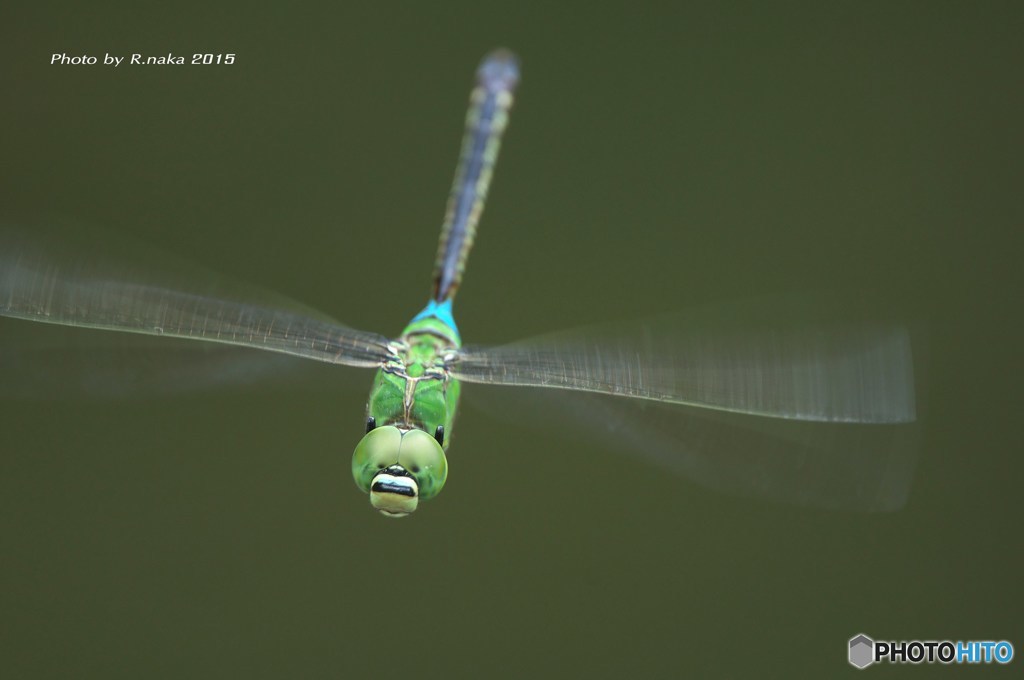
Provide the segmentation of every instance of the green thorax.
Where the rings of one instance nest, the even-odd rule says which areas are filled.
[[[460,346],[459,332],[436,316],[420,314],[404,329],[399,339],[392,343],[394,353],[377,372],[368,402],[367,416],[374,418],[376,426],[393,425],[403,429],[421,429],[434,436],[439,426],[443,426],[443,448],[448,449],[459,393],[459,382],[451,377],[445,367],[445,355]]]

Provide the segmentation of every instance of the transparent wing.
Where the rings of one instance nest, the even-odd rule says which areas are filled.
[[[278,393],[286,389],[309,393],[334,394],[347,388],[364,390],[363,380],[351,380],[347,371],[285,354],[259,351],[229,345],[126,333],[105,333],[70,327],[43,327],[13,319],[0,318],[0,399],[52,401],[70,399],[146,399],[245,387],[265,386]]]
[[[571,465],[578,480],[595,461],[591,448],[621,455],[613,463],[617,469],[630,459],[652,464],[652,474],[663,469],[710,489],[733,495],[807,507],[866,512],[893,511],[903,507],[909,495],[918,456],[921,423],[879,424],[831,423],[761,417],[589,393],[561,394],[557,390],[509,389],[478,385],[464,389],[464,402],[471,408],[480,408],[500,420],[514,422],[521,433],[533,428],[547,430],[545,441],[569,438],[572,443],[559,458],[559,465]],[[670,479],[658,474],[651,478],[649,492],[677,493]],[[565,459],[575,451],[581,452],[577,462]]]
[[[154,259],[150,253],[130,250],[120,258],[112,257],[112,250],[126,250],[118,246],[71,245],[53,240],[27,239],[10,230],[0,230],[0,315],[40,322],[208,341],[267,350],[330,363],[369,367],[376,366],[388,353],[386,337],[354,330],[285,298],[218,278],[199,268],[165,258]]]
[[[898,324],[836,318],[838,310],[848,317],[846,309],[789,303],[737,306],[690,314],[679,314],[626,323],[601,325],[494,347],[465,347],[452,358],[449,367],[455,376],[467,382],[556,388],[606,394],[748,414],[796,420],[859,423],[911,423],[915,418],[914,372],[910,336],[906,328]]]

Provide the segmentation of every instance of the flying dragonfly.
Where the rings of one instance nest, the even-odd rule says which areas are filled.
[[[916,418],[913,359],[908,329],[895,323],[782,324],[769,319],[753,328],[705,324],[687,314],[567,331],[494,347],[464,345],[453,315],[453,305],[477,231],[520,75],[518,59],[506,49],[485,56],[476,73],[460,156],[443,223],[429,301],[396,338],[353,329],[313,310],[238,284],[204,287],[181,271],[158,272],[132,263],[118,267],[5,234],[0,235],[0,315],[33,321],[257,348],[311,360],[376,370],[366,409],[366,432],[354,449],[351,469],[356,485],[369,495],[372,506],[388,517],[406,516],[440,493],[448,478],[447,454],[463,382],[514,387],[553,419],[591,421],[586,430],[619,443],[623,453],[641,452],[702,484],[732,492],[815,506],[885,511],[900,506],[906,496],[914,446],[901,435]]]

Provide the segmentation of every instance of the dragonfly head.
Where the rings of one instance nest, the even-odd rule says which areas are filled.
[[[390,517],[403,517],[415,511],[420,500],[427,500],[437,495],[445,483],[447,472],[447,464],[444,452],[437,440],[426,432],[418,429],[404,430],[394,426],[382,426],[371,429],[358,444],[353,454],[352,473],[357,486],[370,495],[371,504],[383,514]]]

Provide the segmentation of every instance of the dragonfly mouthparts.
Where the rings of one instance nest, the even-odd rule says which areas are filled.
[[[409,485],[388,480],[377,480],[372,484],[371,491],[377,493],[388,493],[395,494],[412,498],[416,497],[417,493],[415,488]]]

